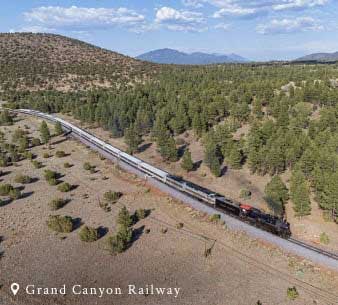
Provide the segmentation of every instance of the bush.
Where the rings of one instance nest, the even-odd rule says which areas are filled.
[[[291,287],[290,286],[287,290],[287,295],[290,300],[295,300],[299,295],[299,294],[295,286]]]
[[[50,154],[46,152],[46,153],[43,154],[43,158],[45,158],[46,159],[51,157],[51,155]]]
[[[32,163],[34,167],[34,168],[38,169],[43,167],[43,164],[40,162],[36,160],[33,160]]]
[[[20,190],[16,188],[11,190],[10,189],[9,196],[12,200],[20,199],[22,195],[21,194]]]
[[[99,234],[98,229],[86,226],[85,226],[80,230],[79,235],[80,239],[85,242],[93,242],[99,239]]]
[[[136,212],[136,216],[138,220],[143,219],[147,216],[146,214],[146,210],[144,209],[138,209]]]
[[[176,226],[177,229],[182,229],[184,226],[184,224],[182,223],[178,223]]]
[[[62,192],[67,192],[71,191],[72,187],[69,183],[65,182],[61,183],[58,187],[58,190]]]
[[[57,185],[59,183],[57,179],[53,178],[51,178],[47,180],[48,184],[52,186]]]
[[[57,210],[63,207],[67,202],[67,200],[59,198],[55,199],[50,202],[49,201],[49,205],[51,209],[52,210]]]
[[[34,156],[32,152],[28,151],[27,150],[24,154],[24,156],[26,159],[33,160]]]
[[[59,158],[65,157],[66,155],[67,154],[63,151],[56,151],[55,156]]]
[[[41,142],[39,138],[33,138],[31,141],[32,146],[40,146],[41,144]]]
[[[95,166],[92,166],[89,162],[85,162],[83,165],[83,167],[84,169],[89,171],[94,167],[95,169]]]
[[[330,242],[329,236],[324,232],[323,231],[320,235],[320,242],[323,244],[328,245]]]
[[[4,184],[0,185],[0,196],[5,196],[9,195],[10,191],[11,191],[15,188],[12,185],[8,184]]]
[[[210,216],[209,219],[210,221],[216,223],[220,221],[221,217],[221,215],[219,214],[214,214]]]
[[[17,175],[15,178],[15,182],[18,183],[24,184],[28,184],[32,182],[32,178],[30,176],[26,175]]]
[[[113,255],[114,254],[121,253],[125,251],[130,243],[132,239],[132,229],[128,227],[121,227],[117,233],[116,235],[109,237],[108,241],[109,249]]]
[[[251,196],[251,191],[250,191],[247,189],[241,189],[240,194],[240,198],[247,199],[249,199]]]
[[[111,203],[115,203],[119,200],[118,199],[122,197],[122,193],[121,192],[109,191],[104,193],[104,199],[109,202]]]
[[[57,179],[58,176],[57,172],[50,170],[49,171],[48,169],[44,171],[44,176],[46,180],[53,179]]]
[[[64,168],[71,168],[73,165],[68,162],[64,163]]]
[[[61,233],[68,233],[72,232],[74,227],[73,220],[70,216],[50,215],[48,220],[47,221],[47,226],[52,230]]]

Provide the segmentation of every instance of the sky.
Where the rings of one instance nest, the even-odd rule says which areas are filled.
[[[234,53],[253,60],[280,60],[293,59],[313,52],[338,52],[338,0],[170,0],[77,0],[12,0],[2,2],[0,14],[0,32],[43,32],[60,34],[72,37],[115,51],[131,56],[135,56],[158,48],[171,48],[186,52],[202,52],[226,54]]]

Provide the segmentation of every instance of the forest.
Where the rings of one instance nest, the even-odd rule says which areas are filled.
[[[123,137],[129,148],[129,153],[136,153],[144,136],[151,135],[163,159],[169,162],[177,162],[179,158],[175,137],[189,130],[193,131],[197,139],[202,139],[205,152],[203,161],[216,177],[222,175],[223,164],[237,170],[247,165],[251,172],[261,175],[269,175],[271,180],[266,187],[266,201],[275,214],[283,214],[286,202],[291,199],[296,216],[303,216],[311,214],[310,198],[313,198],[324,211],[324,218],[337,218],[338,201],[338,65],[314,64],[292,64],[288,65],[275,63],[271,65],[256,65],[250,64],[198,66],[165,66],[153,77],[144,82],[129,83],[125,82],[118,86],[75,91],[39,90],[3,90],[0,97],[12,108],[31,108],[52,113],[67,113],[84,122],[94,124],[110,131],[113,137]],[[182,167],[188,171],[193,169],[190,152],[187,148],[182,158]],[[291,171],[291,177],[287,186],[279,176],[287,171]],[[247,127],[248,132],[237,137],[233,136],[243,126]],[[0,124],[9,119],[4,111],[0,118]]]

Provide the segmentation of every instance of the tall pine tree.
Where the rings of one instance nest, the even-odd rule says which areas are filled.
[[[309,188],[306,180],[304,174],[299,170],[297,169],[293,171],[290,183],[290,196],[292,201],[294,205],[293,207],[296,214],[296,216],[301,216],[310,215],[311,213],[311,204],[309,196]]]

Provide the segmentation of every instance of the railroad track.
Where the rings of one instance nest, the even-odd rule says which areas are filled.
[[[336,253],[330,252],[314,246],[308,244],[299,240],[295,239],[291,237],[291,238],[288,239],[288,241],[294,244],[296,244],[302,247],[318,253],[328,257],[334,259],[338,261],[338,254]]]

